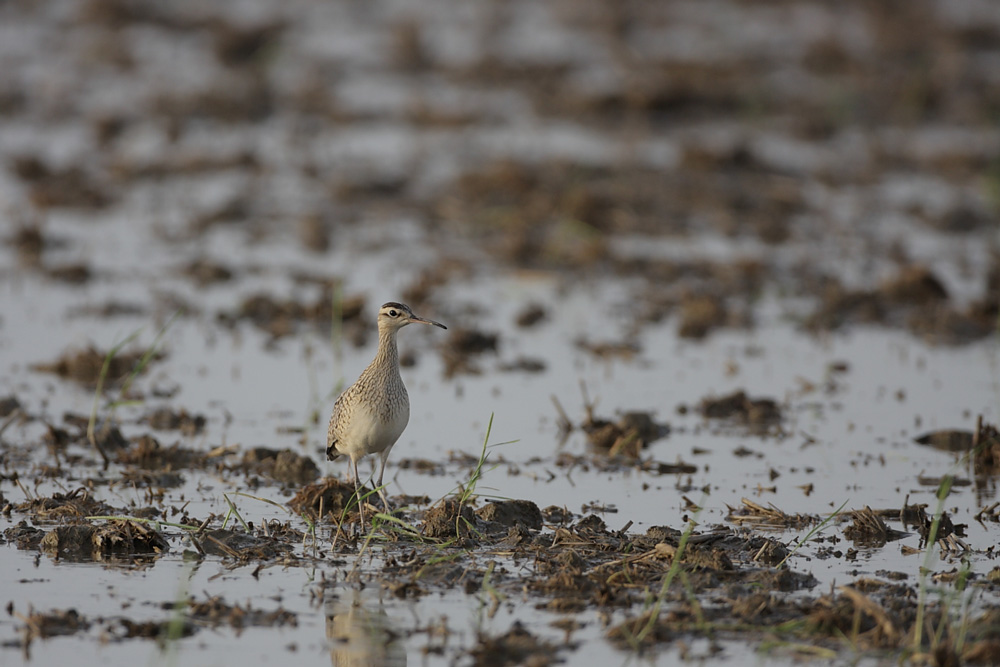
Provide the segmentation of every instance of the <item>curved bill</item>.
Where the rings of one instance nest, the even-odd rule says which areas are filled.
[[[411,322],[415,322],[422,323],[439,327],[443,329],[447,329],[447,327],[439,322],[424,318],[414,315],[409,318]]]

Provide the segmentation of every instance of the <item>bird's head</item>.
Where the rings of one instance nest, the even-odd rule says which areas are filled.
[[[447,330],[446,326],[438,322],[416,316],[407,305],[396,302],[388,302],[381,306],[378,316],[378,326],[380,330],[397,330],[411,323],[421,323],[436,326]]]

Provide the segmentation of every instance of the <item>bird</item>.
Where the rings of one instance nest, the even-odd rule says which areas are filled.
[[[447,329],[444,324],[416,316],[407,305],[396,302],[387,302],[380,307],[377,318],[378,334],[378,347],[374,358],[354,384],[344,391],[334,404],[328,426],[327,443],[327,458],[332,461],[340,456],[349,456],[362,525],[364,522],[364,511],[361,499],[358,460],[368,455],[378,454],[381,462],[377,483],[377,489],[385,510],[390,511],[383,486],[383,475],[390,451],[406,427],[409,419],[409,398],[401,377],[397,341],[398,330],[412,323],[421,323]]]

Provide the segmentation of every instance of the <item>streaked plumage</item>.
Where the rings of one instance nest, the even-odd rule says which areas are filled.
[[[353,385],[343,392],[334,405],[328,428],[328,459],[334,459],[341,454],[350,457],[356,491],[360,499],[360,483],[357,464],[358,460],[369,454],[380,454],[381,462],[377,483],[384,507],[388,512],[388,503],[382,486],[385,466],[390,451],[407,425],[409,416],[409,398],[399,372],[399,360],[396,336],[400,329],[414,321],[447,329],[443,324],[415,316],[407,305],[389,301],[380,308],[378,316],[378,347],[375,357]],[[362,522],[365,517],[361,509]]]

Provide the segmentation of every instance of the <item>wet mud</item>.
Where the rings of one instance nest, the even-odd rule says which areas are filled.
[[[192,5],[93,0],[0,5],[0,565],[7,615],[0,623],[0,662],[59,663],[101,646],[110,662],[135,660],[128,646],[150,644],[163,662],[231,661],[244,663],[549,665],[650,659],[748,662],[863,661],[945,665],[1000,663],[1000,534],[997,334],[1000,329],[1000,137],[996,125],[1000,24],[990,7],[973,2],[849,3],[498,3]],[[386,509],[369,479],[361,491],[324,458],[326,420],[334,399],[374,352],[374,307],[397,298],[449,324],[448,339],[431,341],[407,330],[399,357],[413,405],[408,429],[389,459]]]

